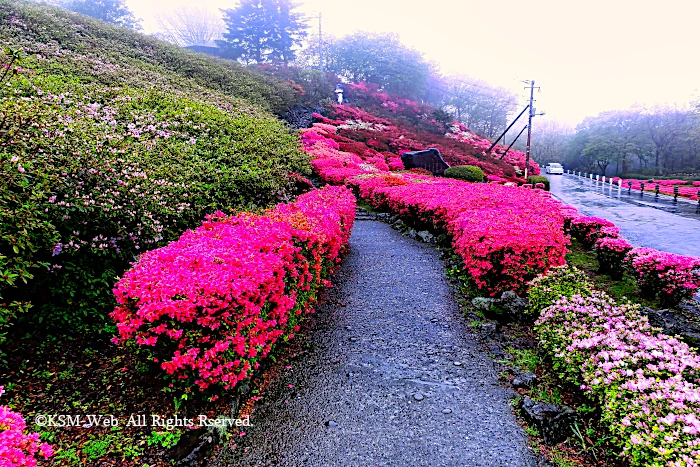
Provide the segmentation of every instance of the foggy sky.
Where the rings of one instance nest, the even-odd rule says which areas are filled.
[[[537,111],[545,111],[548,118],[575,125],[586,115],[594,115],[605,110],[626,108],[636,103],[644,105],[671,104],[684,105],[697,96],[700,85],[700,61],[697,57],[700,44],[697,33],[700,2],[672,0],[663,1],[595,0],[576,2],[569,0],[533,0],[529,2],[510,0],[457,0],[453,1],[375,0],[334,1],[328,0],[300,0],[303,4],[300,9],[311,15],[323,12],[323,32],[341,36],[359,30],[399,33],[402,42],[423,52],[427,59],[436,61],[444,73],[461,73],[510,89],[524,97],[521,80],[534,79],[542,89],[536,96]],[[188,3],[215,8],[236,7],[236,0],[126,0],[135,14],[144,19],[145,32],[154,32],[156,12]]]

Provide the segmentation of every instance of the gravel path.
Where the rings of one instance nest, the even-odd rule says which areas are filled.
[[[351,252],[333,281],[338,285],[328,292],[314,319],[316,323],[309,336],[309,346],[268,389],[251,417],[252,426],[233,451],[224,451],[216,465],[239,466],[534,466],[537,462],[527,446],[528,439],[513,417],[506,390],[499,386],[491,359],[480,350],[467,324],[461,316],[437,252],[421,243],[405,238],[385,224],[373,221],[358,221],[351,237]]]
[[[636,192],[631,196],[627,196],[627,190],[610,189],[609,185],[604,189],[592,182],[568,175],[549,175],[552,194],[562,201],[577,208],[583,214],[608,219],[621,229],[622,236],[636,246],[647,247],[678,254],[696,256],[700,256],[700,215],[694,213],[698,202],[679,200],[675,208],[665,196],[657,201],[653,194]]]

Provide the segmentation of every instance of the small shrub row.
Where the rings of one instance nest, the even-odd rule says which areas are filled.
[[[450,167],[444,171],[444,177],[467,181],[468,182],[477,182],[479,183],[484,181],[485,177],[484,173],[479,167],[467,165],[462,166],[456,166]]]
[[[172,387],[211,394],[234,387],[240,381],[248,377],[278,341],[293,338],[303,314],[310,312],[319,289],[347,246],[355,212],[355,198],[347,188],[329,186],[302,195],[292,204],[280,205],[263,215],[245,214],[227,217],[221,213],[210,216],[199,228],[187,232],[178,240],[165,247],[145,253],[137,264],[123,276],[114,289],[118,305],[112,315],[119,331],[118,343],[132,342],[165,371]]]
[[[643,296],[652,299],[657,298],[664,305],[674,305],[685,299],[691,298],[700,286],[700,258],[683,256],[647,248],[634,248],[629,251],[624,258],[624,263],[635,278]]]

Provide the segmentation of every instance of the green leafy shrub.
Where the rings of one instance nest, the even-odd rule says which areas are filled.
[[[461,166],[456,166],[446,169],[444,173],[445,177],[457,179],[466,181],[471,182],[483,182],[485,177],[484,173],[481,168],[475,166],[467,165]]]
[[[213,92],[235,99],[244,99],[247,103],[281,115],[295,102],[297,91],[279,79],[250,70],[237,62],[199,54],[123,27],[113,25],[59,8],[17,0],[2,1],[0,12],[0,41],[8,46],[20,49],[34,59],[39,55],[43,69],[53,74],[111,86],[128,86],[144,89],[157,87],[174,89],[204,98]],[[27,64],[28,68],[37,69],[33,64]]]
[[[552,268],[547,275],[543,275],[539,276],[531,282],[531,287],[529,291],[529,306],[527,310],[528,314],[536,316],[543,310],[552,305],[558,300],[564,297],[569,298],[574,295],[589,296],[593,289],[593,285],[584,272],[574,267],[568,266]]]
[[[0,93],[0,308],[0,331],[20,317],[29,328],[63,332],[83,332],[88,329],[103,329],[114,302],[111,290],[119,275],[144,251],[164,245],[200,222],[204,216],[218,210],[230,213],[242,209],[256,210],[290,198],[294,193],[294,179],[289,174],[309,172],[308,157],[299,150],[298,138],[278,120],[254,106],[212,92],[202,100],[168,88],[137,89],[82,82],[75,77],[54,75],[34,58],[37,70],[23,73],[1,86]]]
[[[539,183],[543,184],[545,190],[550,191],[550,184],[549,179],[545,178],[547,177],[536,175],[532,175],[534,176],[528,176],[527,180],[528,184],[530,184],[534,187]]]

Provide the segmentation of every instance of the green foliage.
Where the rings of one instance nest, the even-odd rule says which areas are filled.
[[[139,53],[132,39],[151,41],[134,33],[51,8],[10,1],[0,9],[0,19],[17,18],[0,31],[0,36],[34,53],[22,59],[22,73],[1,74],[0,106],[0,331],[19,320],[34,330],[57,332],[111,331],[104,320],[114,304],[111,289],[117,278],[142,251],[167,244],[213,211],[256,210],[293,196],[289,173],[309,171],[307,156],[299,150],[297,137],[278,120],[251,104],[196,85],[187,92],[171,86],[172,74],[166,69],[149,65],[149,72],[111,63],[113,49],[100,50],[99,45],[117,44],[120,37],[127,41],[114,47],[130,53]],[[61,28],[82,27],[94,43],[62,35]],[[16,48],[0,58],[7,70],[15,70],[18,55]],[[249,94],[255,98],[267,78],[255,78]],[[73,52],[68,47],[84,50],[90,56]],[[68,21],[84,21],[75,25],[63,24]],[[223,81],[210,80],[214,88]],[[26,33],[20,38],[18,28]],[[187,82],[181,78],[172,83]]]
[[[155,445],[159,445],[165,449],[169,449],[173,447],[178,443],[182,433],[181,431],[168,431],[162,432],[152,431],[150,436],[148,438],[146,443],[150,446]]]
[[[550,191],[550,184],[549,179],[543,176],[535,175],[537,176],[528,176],[527,182],[533,186],[534,187],[537,183],[541,183],[544,184],[544,189],[548,191]]]
[[[397,35],[389,34],[376,34],[365,32],[358,32],[330,42],[330,53],[328,59],[328,69],[353,82],[364,82],[378,85],[381,91],[397,96],[416,100],[420,98],[426,88],[431,69],[430,65],[418,51],[409,48],[401,44]]]
[[[485,177],[484,173],[481,168],[475,166],[467,165],[462,166],[457,166],[451,167],[445,170],[444,176],[447,177],[466,181],[471,182],[483,182]]]
[[[166,89],[173,93],[185,93],[190,97],[225,103],[233,106],[231,110],[252,114],[264,109],[281,116],[295,101],[295,90],[279,80],[247,69],[237,62],[212,57],[187,50],[128,29],[109,24],[59,8],[17,0],[4,0],[0,9],[0,40],[7,45],[24,51],[29,61],[26,68],[64,77],[68,80],[77,79],[84,83],[98,83],[108,86],[127,86],[138,89]]]
[[[301,13],[292,11],[299,5],[293,3],[289,0],[242,0],[236,8],[222,10],[227,31],[223,36],[224,40],[218,42],[228,56],[245,62],[287,64],[295,59],[294,48],[300,45],[306,36],[306,26],[304,17]]]
[[[512,347],[505,348],[506,353],[512,356],[511,364],[520,368],[527,372],[535,372],[539,363],[539,358],[534,350],[530,349],[519,349]]]
[[[574,295],[579,294],[583,296],[589,296],[593,287],[592,284],[584,272],[575,267],[567,266],[554,268],[546,275],[540,276],[533,281],[529,293],[529,306],[526,313],[536,316],[543,310],[554,303],[561,298],[565,297],[569,298]]]
[[[138,30],[141,29],[140,22],[142,20],[136,18],[126,4],[125,0],[71,0],[65,5],[69,10],[101,20],[110,23]]]

